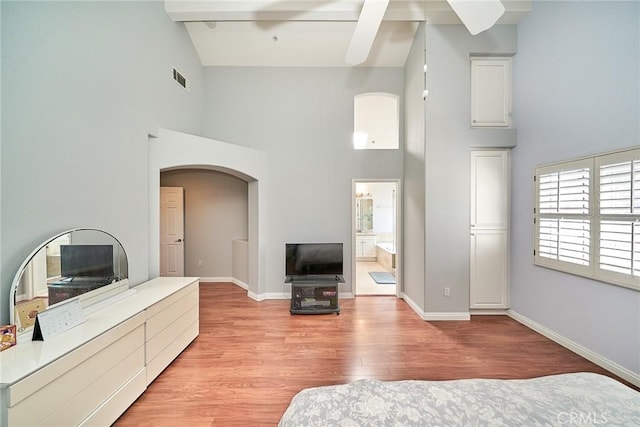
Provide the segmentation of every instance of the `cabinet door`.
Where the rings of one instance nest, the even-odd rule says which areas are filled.
[[[471,232],[470,245],[470,308],[508,308],[508,293],[507,264],[508,254],[507,250],[508,238],[507,230],[481,230]]]
[[[364,239],[363,242],[362,255],[365,257],[376,257],[376,242],[375,238]]]
[[[471,155],[470,224],[471,228],[492,229],[507,229],[509,224],[509,181],[510,171],[508,150],[488,150],[486,151],[472,151]]]
[[[511,127],[511,58],[484,58],[471,60],[471,127]]]

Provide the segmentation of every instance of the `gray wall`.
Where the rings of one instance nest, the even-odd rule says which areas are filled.
[[[533,170],[536,165],[638,145],[640,140],[640,33],[640,8],[638,2],[535,2],[533,11],[518,26],[518,53],[514,62],[514,116],[518,129],[518,146],[513,151],[513,198],[511,301],[513,310],[550,329],[635,372],[640,374],[640,292],[538,267],[532,265],[532,250]]]
[[[422,96],[425,80],[424,76],[425,34],[425,25],[421,24],[418,28],[405,67],[405,120],[404,125],[406,138],[404,156],[403,217],[403,250],[402,254],[403,282],[403,292],[408,300],[417,305],[420,310],[424,309],[424,259],[425,250],[424,246],[425,238],[425,175],[424,164],[425,104]]]
[[[127,251],[131,283],[139,283],[148,279],[148,176],[147,133],[160,126],[193,133],[202,133],[202,68],[184,26],[170,21],[159,1],[141,2],[18,2],[2,1],[2,53],[2,156],[0,297],[1,322],[8,322],[7,300],[12,278],[23,259],[47,237],[69,228],[87,226],[101,228],[118,237]],[[190,95],[170,78],[173,65],[193,82]]]
[[[232,277],[232,239],[248,239],[248,183],[229,174],[210,170],[187,169],[161,172],[160,181],[162,186],[184,187],[185,231],[185,275],[206,278],[225,278]],[[202,260],[202,265],[197,264]]]
[[[469,182],[469,153],[472,147],[508,147],[516,144],[514,129],[470,129],[470,54],[515,54],[518,29],[513,25],[499,25],[476,36],[471,36],[464,26],[456,25],[426,25],[427,88],[429,93],[426,103],[425,167],[426,195],[425,307],[426,313],[469,313],[469,215],[470,209]],[[451,297],[444,297],[443,287],[451,287]]]
[[[267,156],[269,179],[267,215],[266,270],[265,289],[267,293],[280,293],[288,290],[284,285],[284,248],[286,242],[344,242],[345,279],[351,281],[352,179],[397,178],[402,176],[402,150],[354,150],[352,143],[353,121],[353,96],[359,93],[375,91],[390,92],[402,97],[404,82],[402,68],[246,68],[207,67],[205,71],[205,136],[262,150]],[[340,290],[351,291],[351,283],[347,283]]]

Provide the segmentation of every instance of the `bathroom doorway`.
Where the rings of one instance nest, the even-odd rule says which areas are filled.
[[[400,236],[400,185],[400,180],[353,180],[353,252],[352,256],[353,264],[353,291],[355,296],[374,295],[399,295],[401,287]]]

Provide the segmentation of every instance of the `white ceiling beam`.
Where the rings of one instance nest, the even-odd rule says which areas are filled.
[[[165,0],[165,10],[172,20],[185,22],[194,21],[344,21],[357,22],[364,0]],[[446,0],[390,0],[384,19],[386,21],[428,22],[434,24],[460,24],[458,17]],[[531,11],[532,0],[502,0],[506,10],[504,15],[498,20],[498,24],[516,24],[522,16]]]
[[[387,8],[390,0],[367,0],[363,6],[345,58],[346,62],[351,65],[357,65],[366,61]]]
[[[165,9],[171,18],[176,21],[198,21],[207,20],[230,21],[252,21],[269,20],[292,21],[356,21],[364,0],[352,0],[322,1],[315,0],[297,1],[280,1],[228,0],[224,1],[218,0],[165,0]]]

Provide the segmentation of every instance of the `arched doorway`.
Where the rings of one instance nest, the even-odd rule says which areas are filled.
[[[156,136],[150,136],[149,143],[149,278],[159,276],[159,202],[160,172],[178,168],[210,169],[225,172],[247,181],[248,185],[248,268],[249,272],[248,295],[257,300],[261,299],[264,287],[260,280],[264,275],[263,255],[260,242],[264,240],[264,210],[260,206],[265,206],[266,164],[264,153],[245,147],[160,128]]]

